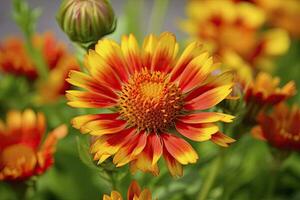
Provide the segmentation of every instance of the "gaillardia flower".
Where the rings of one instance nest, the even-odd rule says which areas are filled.
[[[264,72],[260,72],[256,77],[245,89],[245,94],[244,98],[246,102],[246,108],[247,106],[246,114],[247,118],[245,118],[248,122],[252,123],[256,123],[256,119],[258,114],[265,109],[269,107],[277,104],[282,102],[291,97],[296,93],[296,89],[294,81],[289,82],[281,88],[279,87],[280,81],[279,77],[273,77],[269,74]]]
[[[270,23],[274,26],[282,28],[288,30],[291,35],[295,37],[300,37],[300,29],[298,23],[299,25],[300,17],[300,4],[299,0],[284,0],[286,1],[278,0],[251,0],[250,2],[254,3],[259,7],[263,9],[266,13]]]
[[[109,108],[111,112],[85,115],[74,118],[72,122],[73,126],[84,133],[88,133],[96,137],[91,147],[91,152],[95,155],[94,159],[101,163],[112,156],[117,167],[130,163],[133,173],[138,169],[144,171],[149,171],[156,175],[159,173],[157,162],[163,154],[172,176],[182,175],[182,165],[196,162],[198,156],[190,144],[180,136],[184,136],[195,141],[203,141],[210,140],[222,146],[226,146],[234,140],[224,135],[214,123],[219,121],[232,122],[233,116],[215,112],[206,111],[220,102],[231,93],[233,84],[231,73],[227,72],[219,74],[213,72],[213,59],[201,47],[197,42],[191,43],[183,52],[181,56],[177,59],[178,45],[174,36],[167,32],[159,36],[149,35],[145,39],[141,50],[133,35],[123,36],[121,45],[109,39],[100,40],[94,50],[90,50],[85,59],[85,64],[88,74],[71,70],[68,82],[86,90],[84,91],[72,90],[67,92],[68,104],[73,107],[86,108]]]
[[[60,126],[49,133],[42,144],[42,139],[46,130],[45,123],[45,116],[41,113],[35,114],[32,110],[28,109],[23,112],[17,111],[11,111],[7,114],[6,123],[0,120],[0,180],[24,180],[32,176],[44,173],[53,163],[53,155],[58,138],[59,139],[63,137],[67,134],[67,129],[65,125]]]
[[[127,198],[127,200],[152,200],[152,196],[150,191],[148,189],[144,189],[142,192],[140,187],[136,181],[132,181],[128,189]],[[112,191],[110,195],[111,196],[105,195],[103,196],[103,200],[123,200],[123,199],[120,193],[116,191]]]
[[[300,111],[299,106],[295,105],[290,109],[286,105],[282,103],[275,106],[274,111],[269,115],[262,113],[259,115],[258,120],[259,125],[253,128],[252,133],[256,138],[261,139],[266,141],[273,146],[280,149],[285,150],[291,150],[300,151]]]
[[[271,57],[281,55],[287,51],[289,46],[289,39],[288,35],[284,30],[278,29],[272,29],[262,32],[259,31],[263,26],[265,22],[265,15],[263,11],[252,4],[247,2],[241,2],[235,3],[229,0],[200,0],[196,1],[190,1],[187,5],[187,11],[188,19],[182,22],[182,30],[188,33],[193,38],[202,41],[213,54],[216,54],[222,58],[224,53],[227,51],[234,51],[251,66],[261,68],[268,71],[272,66]]]
[[[257,75],[256,79],[251,82],[247,88],[246,91],[245,96],[245,100],[248,104],[255,103],[253,104],[258,104],[263,106],[270,105],[274,105],[279,103],[294,95],[296,91],[296,89],[294,81],[289,82],[281,88],[279,88],[280,81],[279,77],[277,77],[273,78],[270,74],[262,72]]]
[[[65,91],[70,88],[70,84],[65,81],[69,72],[72,68],[74,70],[79,69],[79,65],[75,57],[74,57],[68,52],[63,44],[56,41],[55,37],[51,33],[47,33],[43,35],[36,35],[33,39],[33,43],[36,48],[41,49],[45,62],[48,68],[48,75],[47,79],[39,80],[39,82],[35,82],[38,90],[37,101],[43,103],[52,101],[56,100],[59,96],[64,95]],[[39,77],[38,71],[34,61],[29,55],[26,50],[25,43],[20,38],[14,37],[4,41],[4,42],[0,44],[0,71],[7,74],[12,74],[18,76],[24,76],[31,80],[37,80]]]
[[[116,21],[115,17],[114,12],[108,0],[64,0],[59,9],[57,16],[57,21],[62,29],[69,37],[73,41],[80,43],[85,46],[89,46],[91,44],[95,44],[100,39],[104,36],[111,33],[115,30],[116,25]]]

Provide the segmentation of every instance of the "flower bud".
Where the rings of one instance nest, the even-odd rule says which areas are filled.
[[[69,37],[72,41],[80,43],[82,46],[87,47],[94,44],[102,37],[113,32],[116,26],[116,21],[115,16],[113,10],[111,6],[107,0],[64,0],[58,11],[57,16],[57,21],[62,29]]]

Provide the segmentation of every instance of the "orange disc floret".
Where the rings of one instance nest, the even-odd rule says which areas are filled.
[[[279,87],[280,81],[279,77],[275,77],[273,78],[270,74],[262,72],[260,73],[259,73],[254,81],[250,83],[246,90],[245,97],[245,101],[249,104],[255,104],[263,106],[268,106],[277,104],[284,101],[292,96],[296,93],[296,89],[294,81],[291,81],[285,85],[281,88]]]
[[[233,75],[229,72],[213,73],[215,69],[213,59],[202,47],[198,42],[192,42],[177,58],[178,46],[175,36],[171,33],[165,32],[159,36],[149,35],[145,39],[141,49],[133,35],[124,36],[120,45],[109,39],[103,39],[99,41],[94,50],[90,50],[85,59],[86,72],[71,71],[67,80],[73,85],[84,89],[67,91],[68,104],[73,107],[84,108],[109,108],[112,112],[78,116],[72,120],[73,126],[82,132],[95,136],[91,146],[91,151],[99,164],[105,161],[108,157],[113,157],[113,162],[118,168],[129,163],[133,172],[140,170],[144,172],[151,172],[155,175],[159,175],[158,160],[163,156],[172,176],[182,176],[182,165],[197,162],[198,155],[185,138],[200,142],[210,140],[222,146],[226,146],[235,141],[221,132],[215,122],[231,122],[234,117],[226,114],[206,111],[223,100],[231,93],[233,84]]]
[[[6,123],[0,120],[0,180],[24,180],[29,178],[32,176],[44,173],[53,163],[53,155],[58,138],[59,139],[63,137],[67,134],[67,129],[65,125],[60,126],[47,135],[46,139],[42,143],[42,139],[46,131],[45,118],[42,113],[35,114],[32,110],[28,109],[23,112],[17,111],[9,111],[6,118]]]
[[[132,181],[128,189],[127,196],[127,200],[152,200],[152,196],[150,191],[147,189],[142,190],[136,181]],[[110,195],[111,196],[105,195],[103,196],[103,200],[123,200],[123,199],[120,193],[116,191],[112,191]]]
[[[258,118],[258,125],[252,129],[252,133],[256,138],[264,140],[274,147],[284,150],[289,150],[300,151],[300,111],[299,106],[295,105],[290,108],[286,105],[282,103],[274,107],[274,111],[270,114],[261,113]]]

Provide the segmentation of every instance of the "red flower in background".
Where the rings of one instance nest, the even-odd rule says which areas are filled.
[[[256,104],[262,106],[274,105],[284,101],[292,96],[296,93],[296,89],[294,81],[291,81],[285,85],[281,88],[279,87],[280,81],[281,80],[277,77],[273,78],[270,74],[262,72],[257,75],[256,79],[252,81],[248,87],[247,86],[245,97],[245,101],[249,104]]]
[[[300,111],[299,106],[295,105],[290,109],[284,104],[280,104],[274,107],[274,111],[270,114],[261,113],[258,118],[258,123],[259,125],[253,128],[252,133],[256,138],[264,140],[271,144],[273,146],[280,149],[287,150],[291,150],[300,151]]]
[[[33,39],[33,41],[35,48],[41,49],[44,59],[48,68],[49,73],[47,78],[39,81],[37,84],[38,94],[38,101],[43,102],[51,101],[64,94],[66,90],[70,88],[70,86],[65,80],[70,70],[78,70],[79,68],[76,58],[71,55],[66,49],[64,44],[57,42],[53,34],[49,33],[45,33],[44,35],[36,35]],[[37,69],[34,62],[28,54],[26,48],[24,41],[21,38],[13,37],[6,40],[0,44],[0,70],[2,73],[6,73],[15,75],[20,76],[24,76],[31,80],[35,80],[39,77]]]
[[[46,130],[44,114],[40,113],[35,114],[33,111],[28,109],[23,112],[15,111],[11,111],[7,114],[6,123],[0,120],[0,180],[23,180],[35,175],[43,174],[53,163],[53,154],[55,151],[55,147],[58,139],[63,138],[67,133],[67,127],[63,125],[55,129],[50,133],[47,136],[43,142],[42,141]]]

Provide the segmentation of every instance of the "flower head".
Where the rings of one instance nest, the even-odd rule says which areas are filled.
[[[57,20],[59,24],[62,29],[69,37],[73,41],[78,42],[84,45],[88,45],[96,43],[99,39],[108,34],[112,33],[115,29],[116,25],[116,21],[113,10],[108,0],[65,0],[61,5],[57,15]]]
[[[65,80],[67,77],[69,70],[73,69],[74,70],[79,69],[79,65],[74,57],[69,54],[66,50],[63,44],[56,41],[54,37],[51,33],[47,33],[43,35],[36,35],[33,40],[35,47],[41,50],[49,71],[49,75],[46,80],[41,80],[36,84],[38,92],[37,101],[40,102],[47,102],[52,101],[64,94],[65,90],[70,88],[70,86]],[[19,76],[24,76],[31,80],[37,80],[39,76],[37,69],[34,62],[27,52],[25,47],[25,43],[19,38],[15,37],[7,40],[0,44],[0,71],[2,72]]]
[[[90,74],[86,74],[81,72],[71,71],[68,81],[74,85],[82,88],[86,91],[71,90],[67,92],[68,104],[73,107],[90,108],[109,108],[112,112],[108,113],[84,115],[74,118],[72,122],[74,127],[84,132],[95,136],[91,149],[95,159],[101,163],[113,155],[113,161],[118,167],[130,163],[132,172],[138,170],[149,171],[156,175],[160,172],[156,163],[163,155],[172,175],[177,176],[182,174],[182,165],[196,162],[198,156],[193,147],[180,136],[184,136],[195,141],[203,141],[210,140],[222,146],[226,146],[234,140],[221,133],[215,122],[221,121],[226,122],[232,122],[233,116],[221,113],[204,111],[213,107],[229,95],[232,90],[232,75],[228,71],[214,76],[213,69],[213,59],[201,47],[197,42],[191,43],[184,51],[181,56],[177,59],[178,45],[174,36],[170,33],[163,33],[158,37],[154,35],[150,35],[145,38],[142,49],[140,49],[134,35],[124,36],[120,45],[109,39],[100,40],[94,50],[90,50],[85,59],[85,66]]]
[[[127,200],[152,200],[152,196],[150,191],[148,189],[144,189],[142,192],[140,187],[136,181],[132,181],[128,189],[127,198]],[[103,196],[103,200],[123,200],[123,199],[120,193],[116,191],[112,191],[110,195],[111,196],[105,195]]]
[[[11,111],[7,114],[6,123],[0,120],[0,180],[23,180],[35,175],[43,174],[53,163],[53,154],[55,151],[55,146],[58,139],[64,137],[67,133],[67,129],[65,125],[60,126],[49,133],[42,144],[42,139],[46,130],[45,123],[45,116],[41,113],[35,114],[32,110],[28,109],[23,112],[17,111]]]
[[[274,111],[269,115],[262,113],[259,115],[258,120],[259,125],[252,129],[252,133],[255,137],[266,141],[273,146],[280,149],[285,150],[291,150],[300,151],[300,124],[299,126],[300,118],[300,111],[299,106],[295,105],[290,109],[284,104],[280,104],[274,107]]]
[[[280,79],[277,77],[273,78],[272,76],[267,73],[263,72],[259,73],[254,81],[250,83],[249,87],[246,90],[245,99],[248,104],[252,103],[262,105],[262,106],[269,105],[274,105],[279,103],[294,95],[296,91],[295,85],[294,81],[291,81],[281,88],[279,88]]]
[[[297,0],[284,0],[286,1],[278,0],[251,0],[252,3],[263,9],[266,13],[270,23],[274,26],[282,28],[288,30],[291,35],[295,37],[300,37],[300,29],[298,24],[300,19],[300,2]]]
[[[221,57],[228,51],[234,51],[252,67],[259,67],[270,68],[271,64],[270,57],[281,55],[287,51],[289,46],[289,39],[287,34],[284,30],[274,29],[261,33],[260,30],[265,22],[265,16],[262,10],[247,2],[241,2],[235,3],[228,0],[203,0],[201,1],[192,1],[187,4],[187,11],[188,19],[182,23],[182,29],[193,37],[205,43],[212,53],[219,55]]]

